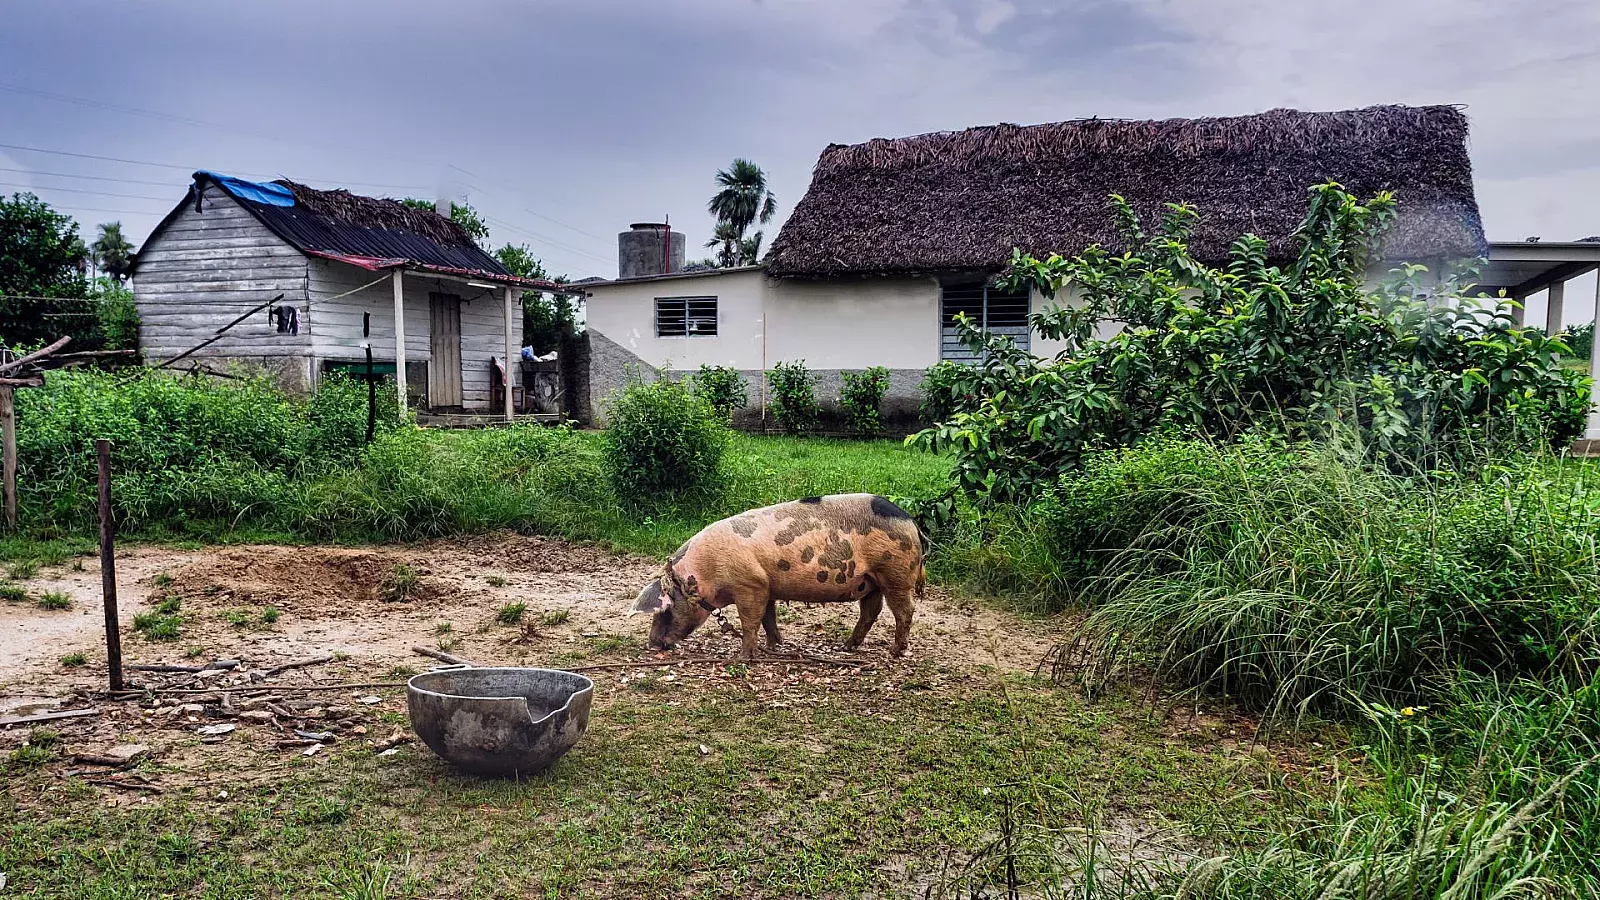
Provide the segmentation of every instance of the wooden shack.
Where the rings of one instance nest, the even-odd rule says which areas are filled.
[[[319,190],[285,180],[261,184],[199,170],[182,201],[158,224],[136,256],[132,287],[141,321],[141,349],[146,360],[156,365],[215,337],[214,341],[188,357],[214,368],[237,361],[266,367],[287,389],[309,391],[332,370],[363,371],[369,341],[380,373],[396,376],[401,402],[437,412],[512,412],[522,335],[522,291],[563,292],[563,285],[516,277],[478,246],[460,225],[435,212],[340,190]],[[265,303],[264,307],[219,336],[218,330]],[[513,391],[498,388],[508,372]]]

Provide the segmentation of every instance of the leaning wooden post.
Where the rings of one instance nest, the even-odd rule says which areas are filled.
[[[515,289],[508,285],[504,290],[505,366],[503,370],[504,414],[507,422],[514,421],[514,407],[512,395],[513,341],[513,312],[516,301]]]
[[[3,499],[5,524],[7,531],[15,531],[17,527],[17,490],[16,479],[18,466],[15,427],[14,388],[9,385],[0,386],[0,445],[4,445],[0,452],[3,456]]]
[[[100,556],[110,691],[114,692],[124,690],[120,645],[120,630],[117,607],[114,548],[115,540],[115,528],[112,513],[111,492],[110,441],[98,438],[95,442],[98,466],[99,511],[100,523]]]
[[[370,335],[370,324],[371,316],[370,312],[363,312],[363,344],[365,351],[366,370],[365,377],[367,383],[368,403],[368,412],[365,439],[365,443],[371,443],[375,435],[376,413],[376,381],[374,375],[374,366]]]

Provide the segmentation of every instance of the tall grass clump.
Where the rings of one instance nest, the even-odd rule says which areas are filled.
[[[716,496],[727,486],[722,460],[732,437],[720,413],[701,397],[688,391],[683,384],[666,379],[653,382],[634,382],[613,396],[607,415],[608,423],[602,442],[606,470],[616,494],[625,501],[641,506]]]

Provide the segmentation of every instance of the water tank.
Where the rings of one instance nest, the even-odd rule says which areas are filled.
[[[682,271],[685,263],[687,243],[685,234],[671,229],[665,224],[653,223],[635,223],[626,231],[618,234],[619,260],[619,278],[624,279]]]

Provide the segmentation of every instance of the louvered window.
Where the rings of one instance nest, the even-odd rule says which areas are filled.
[[[657,337],[716,336],[718,331],[717,297],[659,297],[655,299],[656,331]]]
[[[972,349],[961,342],[955,319],[958,314],[964,313],[988,333],[1008,336],[1019,348],[1030,349],[1030,331],[1028,319],[1031,306],[1027,291],[1010,292],[987,286],[982,281],[961,284],[947,284],[942,287],[941,330],[941,359],[959,362],[976,362],[980,359]]]

